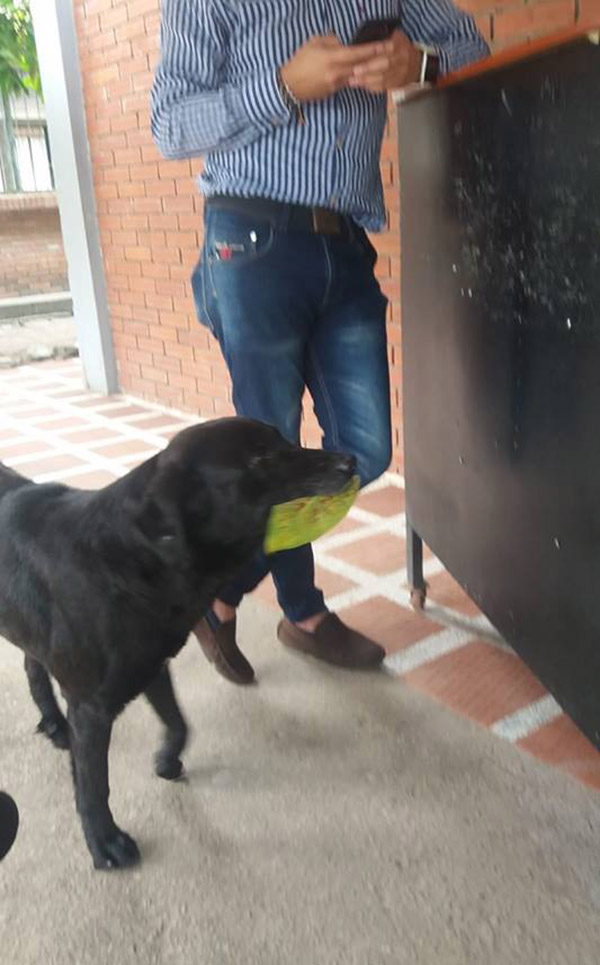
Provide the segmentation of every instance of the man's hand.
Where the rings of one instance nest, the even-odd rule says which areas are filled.
[[[356,66],[348,82],[349,86],[362,88],[372,93],[383,93],[391,90],[403,88],[419,80],[422,58],[422,54],[401,31],[395,31],[389,44],[391,51],[377,55],[366,62]]]
[[[380,70],[380,64],[384,63],[386,67],[391,60],[396,42],[390,41],[361,45],[344,46],[336,36],[316,36],[307,41],[281,69],[282,80],[296,99],[301,102],[321,100],[348,86],[361,65],[374,65],[376,70]]]

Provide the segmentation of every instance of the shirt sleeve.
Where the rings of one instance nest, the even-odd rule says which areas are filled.
[[[441,73],[447,73],[488,56],[490,52],[489,47],[478,29],[472,16],[457,8],[451,0],[404,0],[401,6],[402,27],[409,39],[416,43],[435,48],[440,58]]]
[[[275,65],[254,73],[236,85],[225,82],[223,69],[228,43],[227,17],[219,9],[219,0],[162,0],[161,57],[155,76],[151,100],[151,128],[157,147],[166,158],[177,159],[242,148],[276,126],[290,123],[291,114],[280,94]]]

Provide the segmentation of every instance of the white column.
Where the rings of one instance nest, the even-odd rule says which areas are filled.
[[[118,377],[110,324],[106,283],[102,259],[87,135],[77,40],[72,0],[32,0],[31,5],[47,119],[54,174],[80,353],[86,385],[94,391],[106,394],[118,391]]]

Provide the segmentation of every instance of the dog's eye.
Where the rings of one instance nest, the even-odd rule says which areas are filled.
[[[272,454],[271,450],[266,446],[257,446],[254,450],[248,461],[248,465],[250,469],[257,469],[265,466],[270,461]]]

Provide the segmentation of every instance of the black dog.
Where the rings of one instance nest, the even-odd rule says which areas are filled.
[[[0,633],[24,650],[30,691],[43,716],[38,727],[60,748],[70,747],[77,808],[96,868],[121,868],[139,860],[137,844],[115,824],[109,806],[108,750],[113,722],[128,702],[143,691],[166,728],[165,740],[156,757],[156,774],[167,779],[178,778],[182,769],[180,758],[186,739],[186,726],[175,697],[166,661],[178,652],[224,582],[233,577],[261,548],[271,506],[304,496],[337,492],[354,474],[353,458],[291,446],[273,428],[245,419],[225,419],[186,429],[173,439],[166,449],[116,482],[97,492],[82,491],[58,484],[37,485],[0,464]],[[68,706],[68,725],[57,704],[48,674],[59,683]]]

